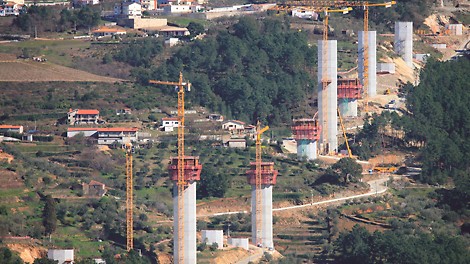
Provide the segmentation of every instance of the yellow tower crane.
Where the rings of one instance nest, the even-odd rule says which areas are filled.
[[[183,75],[180,71],[178,82],[173,82],[153,80],[149,80],[149,83],[154,84],[172,85],[177,86],[178,90],[178,119],[179,123],[178,128],[178,169],[177,167],[178,173],[177,181],[178,195],[178,245],[174,245],[174,250],[178,250],[178,255],[179,259],[174,263],[184,263],[185,258],[184,257],[184,191],[188,184],[185,179],[184,164],[184,124],[185,120],[184,105],[184,100],[185,88],[186,86],[189,92],[192,84],[183,81]]]
[[[258,120],[256,131],[257,131],[256,140],[256,156],[255,160],[256,166],[255,182],[256,204],[256,210],[255,208],[256,214],[256,236],[259,241],[255,241],[257,245],[264,243],[261,239],[262,233],[261,231],[263,226],[262,217],[263,212],[262,207],[262,192],[261,194],[262,188],[262,159],[261,138],[261,134],[265,132],[269,129],[269,125],[261,129],[260,123]]]
[[[133,148],[131,143],[127,143],[125,146],[126,154],[126,232],[127,236],[126,237],[126,241],[127,251],[133,250],[133,191],[133,159],[132,161]]]

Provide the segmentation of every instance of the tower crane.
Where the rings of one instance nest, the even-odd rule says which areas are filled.
[[[178,169],[177,185],[178,193],[178,245],[174,245],[175,249],[173,250],[178,250],[178,256],[179,258],[177,263],[184,263],[185,258],[184,257],[184,191],[188,184],[185,179],[184,158],[185,157],[184,150],[184,123],[185,121],[184,104],[185,86],[189,92],[192,84],[191,83],[183,81],[183,75],[180,71],[178,82],[174,82],[153,80],[149,80],[149,83],[154,84],[173,85],[178,88],[178,119],[179,123],[178,128]]]
[[[126,247],[128,252],[134,248],[133,242],[133,160],[132,156],[134,149],[131,143],[128,143],[124,145],[126,153],[126,236]]]
[[[269,129],[269,125],[261,129],[260,123],[258,120],[256,131],[257,131],[256,136],[256,156],[255,160],[256,164],[256,178],[255,182],[256,204],[256,229],[258,241],[255,241],[257,246],[258,245],[262,244],[261,238],[262,236],[262,213],[262,172],[261,168],[262,160],[261,137],[261,134],[265,132]]]

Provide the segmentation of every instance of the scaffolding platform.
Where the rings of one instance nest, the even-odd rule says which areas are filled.
[[[274,162],[262,162],[261,165],[261,177],[262,181],[261,184],[264,185],[275,185],[277,180],[278,171],[274,169]],[[256,183],[256,162],[250,162],[250,170],[246,171],[248,183],[251,185],[255,185]]]
[[[184,156],[184,169],[185,181],[199,181],[202,168],[202,164],[199,164],[199,157],[197,156]],[[170,162],[169,169],[170,177],[172,181],[178,181],[178,157],[170,157]]]
[[[307,140],[318,141],[320,138],[321,127],[318,122],[318,121],[312,118],[312,119],[305,118],[303,119],[294,119],[293,122],[292,129],[294,137],[297,140]]]
[[[355,99],[359,99],[363,96],[362,95],[363,86],[360,84],[359,79],[338,79],[337,82],[337,95],[338,99],[349,99],[353,100]]]

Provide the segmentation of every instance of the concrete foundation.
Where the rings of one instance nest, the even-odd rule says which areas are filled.
[[[313,160],[317,158],[317,141],[307,140],[297,140],[297,155],[299,159],[305,158],[308,160]]]
[[[368,96],[374,96],[378,93],[376,92],[377,88],[377,76],[376,69],[377,65],[376,52],[377,49],[376,44],[376,31],[367,31],[368,37],[368,83],[364,85],[364,48],[365,44],[364,39],[364,31],[358,31],[358,71],[359,79],[362,85],[367,88]]]
[[[188,186],[184,192],[184,259],[184,264],[189,264],[197,263],[196,252],[196,181],[190,181]],[[179,258],[178,245],[179,240],[178,219],[178,189],[175,183],[173,190],[174,218],[174,263],[177,264],[183,264],[178,262]]]
[[[413,22],[402,22],[396,21],[395,25],[394,48],[396,53],[401,56],[408,66],[413,67],[412,61],[413,47]]]
[[[262,223],[261,236],[260,240],[263,248],[274,248],[273,239],[273,228],[272,205],[272,185],[262,185],[261,196],[262,194]],[[256,186],[252,184],[251,203],[251,207],[252,217],[251,215],[252,223],[252,240],[254,244],[257,241],[259,241],[257,237],[256,217]]]
[[[339,101],[338,106],[342,117],[356,117],[358,116],[357,109],[357,100],[355,99],[339,99]]]
[[[320,153],[336,153],[338,142],[337,138],[338,130],[337,105],[337,40],[328,40],[328,45],[327,49],[323,40],[318,41],[318,111],[319,121],[322,128],[320,138]],[[324,91],[323,88],[322,81],[324,72],[329,83]],[[327,50],[327,54],[324,58],[324,51]]]

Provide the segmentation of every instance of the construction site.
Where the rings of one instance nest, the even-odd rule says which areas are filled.
[[[193,115],[189,126],[187,109],[188,101],[187,94],[198,89],[182,70],[177,80],[147,80],[152,90],[175,89],[177,102],[175,115],[161,118],[165,136],[158,143],[162,151],[144,149],[144,145],[128,140],[117,149],[102,147],[99,152],[109,156],[106,160],[112,165],[110,157],[125,155],[125,207],[119,201],[119,186],[108,190],[115,199],[115,211],[120,215],[125,208],[125,235],[119,234],[120,228],[114,230],[118,243],[130,254],[146,248],[144,255],[162,252],[156,258],[157,263],[193,264],[198,263],[263,263],[282,259],[284,254],[298,257],[308,263],[335,263],[320,257],[338,236],[337,225],[350,230],[357,223],[364,225],[369,232],[391,229],[387,216],[369,219],[364,215],[384,212],[392,207],[387,191],[400,167],[404,167],[405,154],[386,153],[383,146],[381,155],[362,161],[350,146],[364,122],[373,115],[388,112],[400,115],[407,111],[405,99],[400,96],[400,90],[407,82],[418,86],[420,71],[430,54],[416,53],[414,41],[418,35],[428,46],[440,50],[445,45],[459,45],[454,50],[464,50],[469,40],[466,27],[435,15],[426,22],[431,31],[419,30],[409,21],[386,21],[394,27],[393,34],[369,29],[369,14],[380,8],[394,8],[396,1],[328,1],[301,0],[281,2],[270,7],[267,11],[277,15],[297,13],[312,13],[322,18],[314,22],[315,26],[321,25],[321,36],[316,45],[316,71],[311,72],[315,90],[309,98],[316,98],[316,107],[311,103],[304,116],[293,116],[289,128],[290,137],[274,142],[270,127],[258,120],[255,124],[248,125],[238,120],[225,121],[221,127],[229,131],[227,146],[235,150],[221,150],[223,144],[213,143],[202,152],[191,125],[197,125],[198,121]],[[331,16],[337,21],[354,11],[362,12],[363,26],[354,37],[354,52],[358,54],[353,66],[346,69],[340,65],[341,56],[348,55],[332,33]],[[319,182],[329,182],[329,170],[334,171],[334,164],[347,158],[360,166],[362,177],[349,189],[327,187],[314,193],[310,187]],[[208,191],[199,186],[212,180],[204,177],[207,171],[211,177],[219,175],[205,168],[206,164],[214,166],[233,179],[226,188],[231,196],[207,196],[200,200],[200,192]],[[90,181],[85,194],[71,198],[76,190],[51,193],[55,199],[74,200],[88,199],[89,188],[105,188],[103,183]],[[67,138],[67,146],[60,147],[69,156],[54,159],[56,163],[67,162],[67,166],[75,169],[73,141]],[[24,187],[15,169],[8,167],[7,179],[10,185],[16,188]],[[303,172],[327,173],[314,179],[302,175],[304,188],[292,179]],[[65,254],[64,263],[73,259],[73,252],[59,252],[49,249],[48,257],[55,260],[54,254]],[[118,172],[110,170],[98,176],[109,182],[116,181]],[[73,214],[63,209],[62,222],[73,223]],[[144,247],[144,237],[157,232],[159,236]],[[145,181],[140,178],[154,168],[155,179]],[[168,134],[163,121],[171,122],[177,131]],[[0,152],[8,164],[17,158],[7,153]],[[326,207],[343,205],[351,206],[338,212]],[[459,52],[444,53],[444,59],[459,57]],[[6,237],[12,248],[17,247],[16,237]],[[88,229],[99,234],[97,225],[90,224]],[[466,35],[466,40],[457,42],[452,37]],[[37,158],[49,155],[38,151],[33,153]],[[293,29],[305,30],[301,21]],[[350,174],[339,180],[347,185]],[[33,260],[42,253],[35,252],[28,260]],[[205,156],[209,150],[219,157]],[[153,156],[144,162],[144,157],[150,152]],[[279,176],[283,176],[283,185],[279,187]],[[47,186],[48,180],[41,179],[40,184]],[[38,251],[19,247],[18,251]],[[147,221],[158,228],[142,225]],[[250,153],[249,140],[255,148]],[[78,247],[64,241],[62,245]],[[158,202],[146,203],[152,197]],[[373,200],[379,205],[367,206]],[[159,199],[172,201],[159,204]],[[134,163],[137,158],[139,164],[137,170]],[[136,179],[142,187],[136,189]],[[101,198],[107,192],[97,192]],[[104,246],[99,246],[99,251],[104,252]],[[95,205],[95,212],[102,205]],[[159,177],[166,174],[168,180]],[[243,175],[243,181],[235,177]],[[148,140],[145,145],[152,149]],[[30,145],[20,146],[27,150]],[[224,137],[214,133],[213,137]],[[173,209],[166,208],[169,203]],[[86,257],[95,257],[87,253]]]

